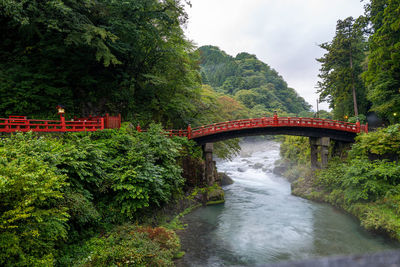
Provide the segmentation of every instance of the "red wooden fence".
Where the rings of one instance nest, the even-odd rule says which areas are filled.
[[[121,116],[109,116],[107,113],[106,116],[102,117],[101,116],[84,118],[80,118],[69,121],[65,121],[64,117],[59,120],[41,120],[29,119],[25,116],[9,116],[9,118],[0,118],[0,132],[7,132],[7,133],[19,131],[20,132],[26,132],[30,131],[37,132],[70,132],[93,131],[102,130],[106,128],[120,128],[121,124]]]
[[[74,121],[99,121],[102,117],[104,120],[104,128],[110,129],[119,128],[121,127],[121,114],[120,114],[117,116],[110,116],[107,112],[105,116],[91,116],[82,118],[78,118],[74,117]]]

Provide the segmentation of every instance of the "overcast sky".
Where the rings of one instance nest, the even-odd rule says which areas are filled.
[[[191,0],[192,8],[186,8],[189,15],[189,20],[186,31],[186,36],[198,46],[207,45],[215,45],[234,57],[241,52],[247,52],[255,55],[261,60],[279,72],[289,86],[293,88],[316,109],[316,102],[317,96],[315,87],[317,82],[320,65],[315,59],[321,57],[325,51],[318,47],[320,43],[331,41],[334,35],[337,20],[350,16],[357,17],[363,13],[363,4],[358,0]],[[328,105],[324,102],[320,107],[327,109]]]

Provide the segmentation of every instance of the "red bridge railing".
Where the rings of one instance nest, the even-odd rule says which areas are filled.
[[[362,125],[359,123],[351,123],[332,120],[327,119],[313,118],[282,117],[265,117],[263,118],[248,119],[224,122],[193,128],[191,131],[191,138],[199,137],[219,132],[233,131],[236,130],[252,128],[277,127],[304,127],[317,128],[330,129],[356,133],[369,131],[367,125]]]
[[[187,137],[191,139],[200,137],[220,132],[225,132],[243,129],[271,127],[304,127],[330,129],[355,133],[364,132],[368,132],[368,125],[361,125],[359,122],[355,123],[350,123],[326,119],[314,118],[280,117],[276,115],[273,117],[268,117],[230,121],[218,123],[197,127],[192,129],[189,125],[186,130],[166,130],[167,136],[176,136]],[[121,128],[121,116],[110,116],[107,113],[105,116],[101,116],[81,118],[76,118],[71,121],[66,121],[62,116],[59,120],[37,120],[29,119],[25,116],[11,116],[8,118],[0,118],[0,132],[14,132],[18,131],[25,132],[31,131],[38,132],[68,132],[91,131],[101,130],[107,128]],[[141,131],[139,125],[136,130]]]
[[[226,132],[244,129],[272,127],[304,127],[315,128],[330,129],[354,133],[364,132],[368,132],[368,125],[362,125],[358,122],[354,123],[345,122],[327,119],[313,118],[283,117],[273,116],[275,117],[268,117],[249,119],[238,120],[218,123],[197,127],[192,129],[190,126],[185,130],[166,130],[166,134],[170,136],[184,136],[192,139],[220,132]],[[140,126],[138,126],[138,131],[141,131]]]
[[[121,116],[110,116],[107,114],[103,117],[99,116],[95,117],[80,118],[69,121],[65,121],[64,117],[59,120],[41,120],[29,119],[25,116],[9,116],[9,118],[0,118],[0,132],[4,132],[9,133],[18,131],[21,132],[26,132],[30,131],[37,132],[72,132],[93,131],[102,130],[106,128],[120,128],[121,124]]]
[[[119,128],[121,127],[121,114],[120,114],[117,116],[110,116],[107,112],[105,116],[92,116],[80,118],[74,117],[74,121],[98,121],[101,119],[105,120],[104,121],[104,128],[110,129]]]

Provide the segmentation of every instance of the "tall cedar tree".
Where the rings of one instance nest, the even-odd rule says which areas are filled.
[[[365,99],[365,89],[360,76],[362,72],[362,63],[365,59],[366,45],[361,23],[356,22],[351,16],[343,20],[338,20],[336,28],[336,34],[331,42],[322,44],[319,46],[327,51],[322,58],[316,60],[321,63],[320,75],[318,75],[321,79],[317,85],[320,96],[320,101],[327,101],[333,109],[335,119],[342,119],[345,115],[349,116],[361,114],[367,111],[368,105]]]

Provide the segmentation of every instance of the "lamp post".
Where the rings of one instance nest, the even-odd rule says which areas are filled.
[[[66,129],[65,122],[65,113],[64,106],[60,105],[59,105],[55,108],[57,108],[58,113],[60,117],[61,125],[61,129],[64,130]]]

